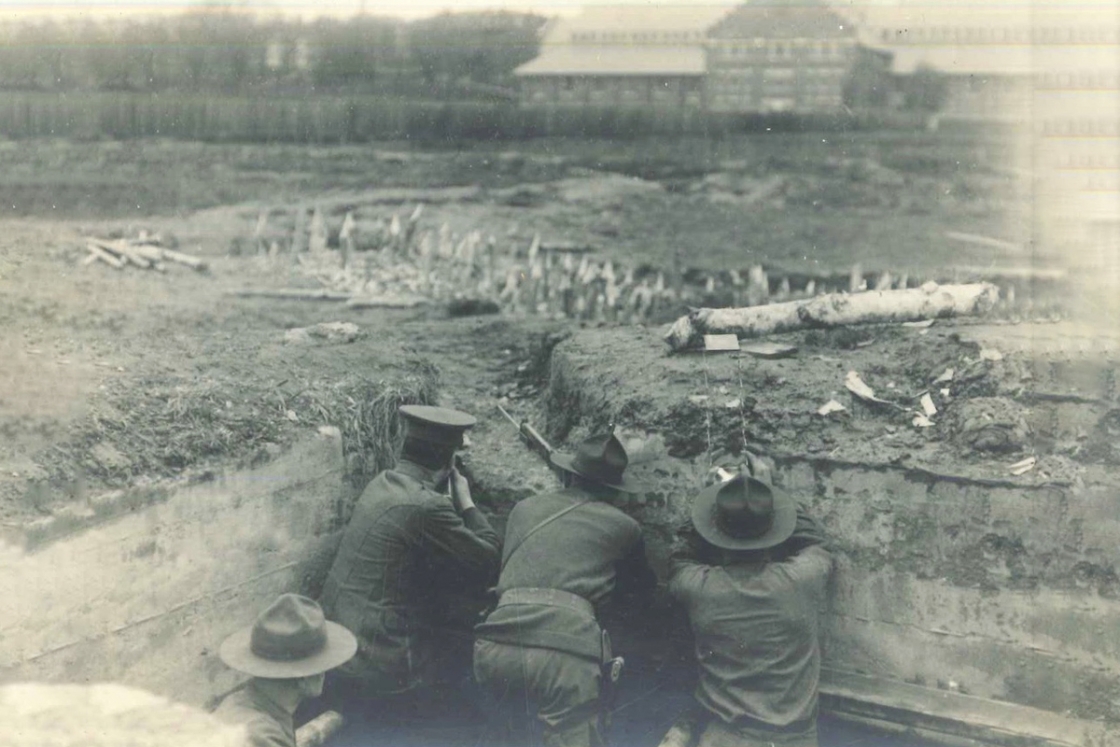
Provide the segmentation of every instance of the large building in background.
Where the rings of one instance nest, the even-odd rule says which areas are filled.
[[[857,55],[858,40],[856,30],[847,20],[818,0],[754,0],[732,10],[709,29],[705,45],[707,57],[705,80],[706,99],[709,110],[727,112],[813,112],[837,110],[843,106],[843,86]]]
[[[516,70],[525,103],[586,104],[643,104],[655,106],[683,106],[722,112],[823,112],[842,108],[844,80],[859,52],[856,28],[821,0],[755,0],[739,5],[711,6],[587,7],[579,17],[555,20],[545,31],[539,56]]]
[[[520,80],[522,100],[528,103],[587,104],[644,104],[658,106],[703,106],[704,79],[706,71],[705,46],[709,29],[730,10],[730,6],[627,6],[590,6],[577,17],[554,20],[543,32],[540,55],[514,71]]]

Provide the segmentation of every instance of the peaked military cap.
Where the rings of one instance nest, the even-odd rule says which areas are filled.
[[[399,407],[399,412],[408,424],[408,437],[442,445],[455,446],[461,445],[465,431],[474,426],[477,421],[474,417],[464,412],[448,408],[420,405],[407,405]]]

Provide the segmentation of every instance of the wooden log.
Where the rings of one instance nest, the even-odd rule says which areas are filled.
[[[91,256],[117,269],[123,269],[127,263],[118,257],[106,251],[96,244],[92,243],[87,243],[87,249],[91,252]]]
[[[252,297],[299,300],[348,301],[351,297],[349,293],[318,289],[303,289],[283,288],[281,289],[243,289],[232,292],[239,297]]]
[[[138,254],[133,249],[127,242],[122,240],[112,241],[107,241],[96,239],[87,239],[88,243],[117,256],[123,261],[127,263],[132,264],[143,269],[147,269],[151,267],[151,262]]]
[[[196,256],[168,249],[162,249],[163,260],[174,262],[188,266],[197,271],[205,271],[208,266],[206,261]]]
[[[961,242],[1003,250],[1012,253],[1024,253],[1024,248],[1022,245],[1008,241],[980,235],[968,233],[952,231],[946,231],[945,237]]]
[[[677,320],[664,337],[673,350],[682,350],[697,345],[704,334],[734,333],[742,337],[756,337],[774,333],[807,328],[831,327],[867,323],[896,323],[935,318],[983,314],[993,308],[999,297],[999,290],[994,284],[942,285],[929,283],[917,289],[873,291],[854,294],[831,294],[804,300],[753,307],[718,309],[697,309]]]
[[[348,299],[345,305],[349,308],[361,309],[366,308],[411,308],[429,303],[431,301],[423,296],[394,294],[388,294],[379,296],[355,296]]]
[[[340,730],[344,723],[343,716],[336,711],[328,710],[300,727],[296,731],[296,739],[297,747],[321,747],[336,733]]]

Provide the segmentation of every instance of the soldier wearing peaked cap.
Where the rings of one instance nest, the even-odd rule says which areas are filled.
[[[734,478],[703,490],[693,501],[691,525],[683,529],[671,555],[669,591],[686,608],[695,639],[699,679],[695,694],[700,747],[817,747],[818,686],[820,669],[819,614],[825,603],[831,560],[822,530],[801,506],[770,482],[770,468],[760,459],[750,456],[748,468]]]
[[[639,523],[611,503],[619,494],[643,491],[625,472],[629,458],[613,432],[586,439],[573,454],[553,454],[552,463],[562,471],[563,489],[526,498],[514,507],[508,518],[496,606],[476,629],[474,664],[476,680],[493,703],[497,734],[491,735],[494,743],[588,746],[604,744],[604,689],[610,686],[613,654],[601,620],[609,602],[628,592],[638,594],[638,601],[649,601],[657,581],[647,562]]]
[[[358,639],[358,655],[333,675],[330,690],[352,696],[357,692],[369,707],[369,699],[402,703],[409,698],[391,697],[414,693],[437,680],[434,662],[440,622],[432,611],[431,598],[438,586],[434,566],[451,564],[477,578],[482,588],[497,569],[500,540],[473,501],[468,483],[454,466],[455,453],[463,444],[465,432],[477,422],[472,416],[455,410],[426,406],[403,406],[399,410],[408,427],[398,464],[374,477],[359,498],[325,582],[320,601],[328,614],[355,633]],[[391,708],[395,713],[405,706]]]

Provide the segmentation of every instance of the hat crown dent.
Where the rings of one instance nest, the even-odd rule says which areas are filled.
[[[577,449],[573,465],[580,468],[585,476],[595,479],[598,474],[610,481],[617,480],[628,467],[629,459],[624,447],[613,432],[589,437],[583,441]]]
[[[327,643],[325,617],[319,605],[309,598],[294,594],[284,594],[258,616],[250,636],[250,648],[253,654],[272,661],[294,661],[312,656],[323,650]]]
[[[764,535],[773,525],[775,509],[773,494],[767,485],[759,480],[740,474],[722,486],[716,496],[715,504],[716,512],[716,520],[721,529],[733,537],[747,539],[752,539]]]

